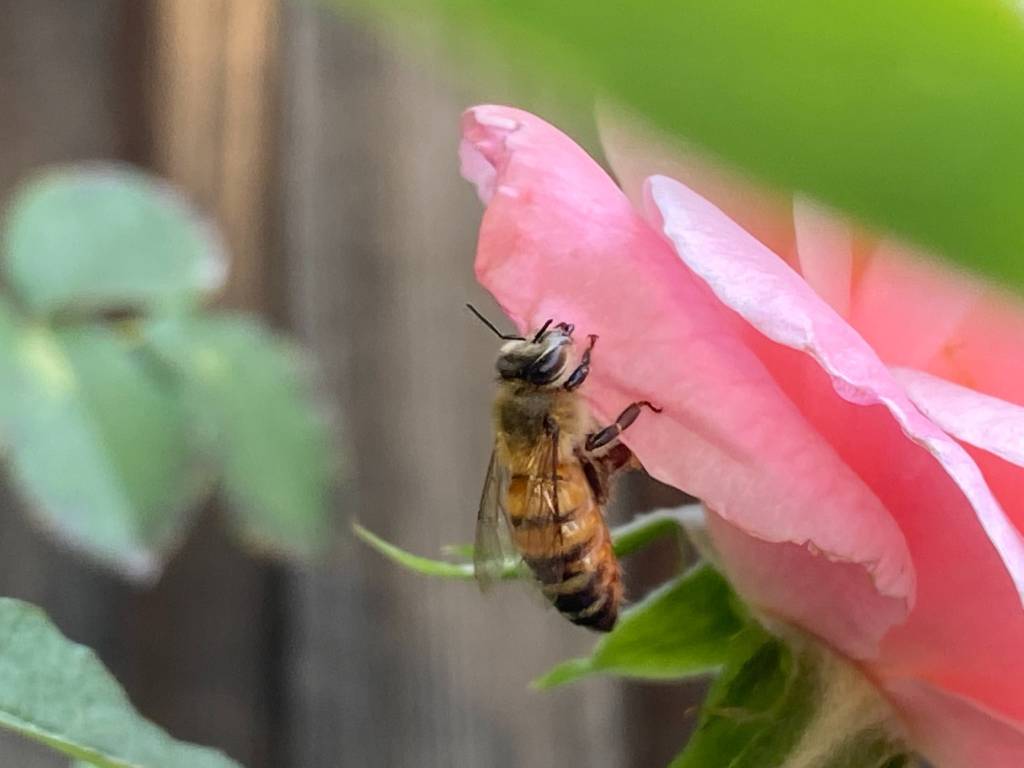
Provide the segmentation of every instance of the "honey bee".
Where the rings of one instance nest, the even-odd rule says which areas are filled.
[[[498,357],[499,391],[493,406],[495,442],[482,493],[477,522],[474,559],[475,576],[483,589],[500,576],[508,554],[519,555],[540,583],[543,594],[572,623],[600,631],[610,631],[616,623],[623,594],[621,572],[604,515],[613,476],[622,469],[640,467],[630,450],[617,439],[636,419],[644,407],[656,412],[661,410],[645,400],[628,405],[613,424],[599,429],[577,392],[590,371],[591,355],[598,338],[592,334],[575,367],[571,365],[573,324],[549,320],[530,338],[503,334],[470,304],[468,308],[504,342]]]

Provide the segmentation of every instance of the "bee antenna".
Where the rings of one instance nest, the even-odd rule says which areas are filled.
[[[474,315],[502,340],[516,340],[525,341],[525,337],[514,335],[504,334],[490,321],[471,304],[467,302],[466,306]]]
[[[548,319],[537,332],[533,339],[533,343],[538,343],[553,321],[553,319]]]

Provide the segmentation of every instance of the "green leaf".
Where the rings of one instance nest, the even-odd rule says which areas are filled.
[[[194,423],[200,429],[221,466],[236,525],[249,543],[272,551],[305,556],[321,552],[328,543],[328,497],[336,460],[326,419],[315,406],[305,374],[307,366],[296,347],[263,329],[254,319],[225,317],[164,319],[149,327],[149,338],[184,377]]]
[[[382,539],[358,524],[353,524],[354,531],[358,537],[396,564],[423,575],[452,580],[473,580],[474,573],[471,561],[473,557],[473,546],[464,544],[443,547],[443,553],[465,561],[456,563],[414,555]],[[637,516],[625,525],[612,529],[611,534],[616,555],[622,557],[632,554],[656,539],[669,534],[679,532],[683,524],[697,520],[700,510],[695,504],[678,508],[659,510]],[[510,560],[505,565],[502,578],[507,579],[521,578],[527,575],[517,560]]]
[[[549,688],[596,674],[611,674],[626,677],[653,680],[680,679],[713,671],[728,660],[732,645],[747,625],[747,619],[737,610],[732,591],[721,575],[709,566],[701,566],[665,584],[624,613],[613,630],[599,640],[589,658],[571,660],[556,667],[534,684],[540,688]]]
[[[0,295],[0,374],[5,382],[15,373],[16,367],[14,363],[15,358],[8,352],[15,347],[18,336],[22,331],[21,319],[7,299]]]
[[[699,504],[693,504],[671,509],[661,509],[635,516],[631,521],[612,530],[613,545],[617,556],[626,557],[645,547],[653,541],[664,536],[673,534],[680,535],[688,524],[703,525],[703,513]]]
[[[226,273],[226,258],[217,233],[167,183],[123,165],[97,164],[57,168],[37,176],[20,189],[10,207],[6,220],[4,266],[6,278],[24,304],[36,313],[70,312],[86,313],[104,309],[151,309],[193,304],[221,287]]]
[[[584,0],[488,2],[477,0],[363,0],[359,4],[375,12],[395,11],[413,28],[431,15],[447,26],[449,48],[490,49],[558,85],[567,96],[591,91],[611,95],[667,131],[706,147],[715,155],[787,191],[800,190],[875,225],[926,245],[966,265],[1024,288],[1024,109],[1024,30],[1019,3],[1002,0],[903,0],[884,2],[798,0],[752,3],[747,0],[650,0],[644,4]]]
[[[202,485],[189,458],[180,399],[148,359],[124,339],[106,328],[75,328],[52,330],[40,325],[21,325],[5,305],[0,304],[0,375],[5,384],[0,390],[0,431],[9,450],[9,467],[38,519],[62,539],[136,578],[152,577],[157,569],[159,551],[173,544],[184,523],[183,514]]]
[[[89,764],[106,768],[241,768],[238,764],[216,751],[176,741],[161,729],[145,720],[134,710],[122,689],[90,650],[67,640],[38,608],[10,598],[0,598],[0,726],[11,730]]]

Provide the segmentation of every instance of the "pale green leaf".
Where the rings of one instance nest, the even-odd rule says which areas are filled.
[[[356,522],[352,529],[359,538],[388,559],[409,570],[423,575],[451,580],[471,580],[475,577],[472,563],[455,563],[418,556],[405,551],[377,536]],[[519,575],[513,563],[505,572],[506,577],[513,578]]]
[[[84,313],[105,309],[142,309],[193,304],[222,286],[226,270],[226,260],[217,232],[164,182],[127,166],[100,163],[52,169],[32,179],[18,191],[8,211],[4,236],[4,269],[6,278],[24,305],[39,313],[65,312]]]
[[[637,515],[630,521],[611,530],[616,554],[620,557],[628,556],[645,547],[653,541],[667,535],[682,535],[686,525],[703,525],[703,513],[699,504],[695,504],[669,509],[661,509]]]
[[[158,569],[160,552],[173,544],[184,523],[183,515],[201,487],[201,478],[190,461],[180,398],[151,359],[115,332],[101,327],[52,329],[19,323],[9,309],[0,309],[0,371],[6,384],[0,391],[0,430],[8,449],[8,464],[31,512],[59,538],[134,577],[150,577]]]
[[[747,626],[747,620],[738,609],[730,587],[716,571],[708,566],[700,566],[660,587],[623,613],[614,629],[598,641],[589,657],[564,662],[536,682],[536,687],[549,688],[596,674],[607,674],[640,679],[658,680],[681,679],[714,671],[728,660],[734,643]]]
[[[0,726],[58,750],[85,763],[103,768],[241,768],[238,764],[216,751],[176,741],[161,729],[143,719],[134,709],[121,688],[90,650],[67,640],[38,608],[16,600],[0,597]]]
[[[965,265],[1024,287],[1024,108],[1024,24],[1017,0],[903,0],[869,3],[858,0],[759,2],[744,0],[650,0],[646,3],[530,0],[487,2],[480,0],[333,0],[334,4],[362,6],[376,13],[391,11],[411,29],[432,18],[446,25],[448,49],[474,53],[460,62],[463,72],[481,69],[481,50],[562,90],[563,98],[577,101],[593,92],[619,100],[670,133],[686,138],[784,190],[805,192],[868,222],[928,246]]]
[[[267,550],[305,556],[321,552],[328,543],[328,499],[337,459],[325,415],[317,409],[306,374],[307,366],[298,349],[248,318],[231,316],[163,319],[149,328],[148,337],[163,356],[171,362],[183,378],[193,420],[219,464],[238,529],[250,543]]]

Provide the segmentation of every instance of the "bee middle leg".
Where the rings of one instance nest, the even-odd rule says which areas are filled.
[[[631,450],[623,444],[619,443],[599,455],[593,456],[582,450],[577,450],[577,456],[582,466],[584,474],[597,502],[602,505],[607,503],[609,499],[612,477],[622,470],[640,468]]]
[[[631,404],[620,414],[614,423],[598,431],[587,436],[584,447],[588,451],[594,451],[606,446],[618,438],[624,430],[633,424],[640,414],[641,408],[645,407],[656,413],[660,413],[662,409],[647,401],[639,401]]]

